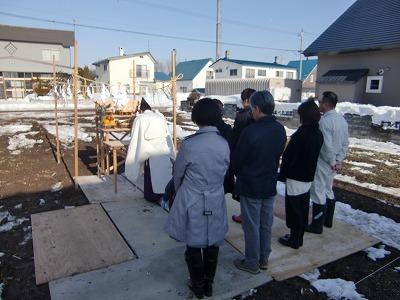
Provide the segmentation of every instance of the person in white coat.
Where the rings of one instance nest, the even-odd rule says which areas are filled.
[[[175,159],[175,154],[172,140],[167,125],[166,121],[163,115],[157,112],[153,112],[149,104],[143,98],[140,107],[141,114],[137,116],[133,124],[130,143],[125,163],[125,173],[128,179],[137,184],[140,175],[144,174],[144,195],[147,200],[154,202],[158,201],[161,197],[169,180],[172,175],[172,166]]]
[[[319,107],[323,115],[320,121],[320,129],[324,137],[324,141],[318,158],[317,167],[314,180],[311,189],[311,198],[313,203],[312,214],[312,222],[306,229],[307,232],[321,234],[323,231],[323,226],[332,227],[335,205],[335,199],[333,191],[333,183],[336,172],[341,170],[343,161],[347,154],[349,142],[348,131],[348,125],[344,117],[335,110],[336,105],[338,101],[338,97],[334,92],[326,91],[319,102]]]

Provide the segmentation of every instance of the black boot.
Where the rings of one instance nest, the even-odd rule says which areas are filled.
[[[204,268],[202,256],[201,249],[195,249],[201,251],[185,251],[185,258],[188,268],[190,276],[190,282],[188,286],[194,294],[198,299],[202,299],[204,296]]]
[[[330,228],[333,226],[333,220],[335,208],[336,199],[327,199],[326,214],[325,219],[324,226]]]
[[[212,287],[213,282],[217,267],[218,261],[218,259],[219,247],[215,247],[213,246],[211,247],[205,248],[203,253],[204,255],[204,293],[207,297],[211,297],[213,292]]]
[[[312,210],[312,220],[311,224],[306,227],[305,231],[311,233],[322,234],[323,230],[323,226],[325,217],[325,205],[321,205],[319,204],[313,203]]]
[[[279,243],[280,243],[285,246],[292,247],[290,248],[298,249],[300,246],[300,236],[301,232],[297,229],[291,229],[290,231],[290,235],[286,235],[278,239]]]

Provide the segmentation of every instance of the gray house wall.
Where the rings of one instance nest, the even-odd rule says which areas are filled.
[[[369,69],[368,76],[375,76],[380,69],[384,69],[383,80],[383,86],[382,93],[366,93],[366,77],[361,80],[353,89],[348,88],[343,85],[329,85],[317,83],[316,90],[316,94],[319,98],[324,91],[330,89],[340,95],[339,101],[354,101],[365,104],[372,104],[378,106],[388,105],[391,106],[400,106],[400,86],[399,82],[400,76],[400,48],[396,49],[360,52],[348,54],[324,55],[318,56],[318,65],[317,78],[320,79],[324,74],[330,70],[349,69]],[[355,96],[359,99],[354,99]]]
[[[70,48],[66,48],[60,45],[52,44],[31,43],[19,42],[11,42],[15,46],[17,50],[12,55],[4,48],[10,43],[9,41],[0,41],[0,71],[5,72],[25,72],[48,73],[52,73],[52,61],[43,61],[42,50],[55,50],[59,51],[59,61],[55,63],[57,64],[56,71],[69,74],[72,74],[71,57]],[[63,67],[65,66],[70,68]]]

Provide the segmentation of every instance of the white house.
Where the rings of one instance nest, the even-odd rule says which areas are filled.
[[[295,67],[280,64],[275,61],[274,63],[252,61],[244,60],[232,59],[225,57],[218,60],[210,66],[215,72],[215,79],[239,79],[266,78],[270,79],[274,78],[283,79],[297,79],[297,71]]]
[[[214,70],[210,66],[212,65],[212,61],[211,57],[206,59],[203,59],[181,62],[177,65],[176,72],[177,75],[182,74],[183,78],[177,81],[177,91],[185,93],[195,89],[199,90],[200,92],[204,92],[205,88],[206,79],[214,79]]]
[[[93,63],[96,68],[96,73],[99,81],[108,83],[112,86],[125,85],[132,93],[133,81],[133,66],[135,66],[136,74],[136,93],[143,94],[147,86],[154,84],[154,79],[155,65],[156,61],[150,52],[145,52],[126,55],[123,52],[122,48],[120,48],[120,56],[110,57]]]

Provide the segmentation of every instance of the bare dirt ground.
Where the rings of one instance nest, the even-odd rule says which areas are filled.
[[[34,117],[21,115],[15,116],[8,114],[0,113],[0,129],[8,125],[18,123],[32,125],[32,133],[26,137],[44,142],[35,144],[31,149],[19,148],[20,154],[11,154],[11,150],[7,149],[10,144],[10,138],[14,134],[0,134],[0,215],[7,212],[21,222],[10,230],[0,232],[0,252],[5,254],[0,259],[0,283],[4,284],[3,292],[0,296],[4,299],[50,299],[48,284],[36,286],[35,279],[33,253],[30,223],[30,214],[74,206],[83,205],[88,203],[83,193],[75,189],[72,181],[73,163],[73,149],[63,145],[62,150],[63,158],[61,164],[56,163],[54,151],[54,137],[44,127],[43,122],[49,121],[49,116],[38,116]],[[375,262],[368,258],[363,251],[329,264],[320,268],[321,278],[340,278],[356,282],[393,260],[400,256],[400,251],[387,246],[387,250],[391,251],[390,255]],[[361,282],[357,286],[357,291],[365,295],[369,299],[400,299],[400,273],[393,268],[400,265],[398,261]],[[327,299],[326,295],[317,292],[312,289],[308,281],[296,277],[282,282],[274,281],[258,288],[254,299]],[[400,222],[400,209],[378,201],[373,197],[367,197],[341,189],[336,189],[337,200],[349,203],[352,207],[369,212],[375,212]],[[96,150],[94,142],[80,142],[79,165],[79,174],[86,175],[95,173]],[[81,117],[80,122],[84,123],[86,132],[93,132],[92,121],[89,117]],[[52,186],[61,182],[62,190],[52,192]],[[71,124],[72,118],[66,117],[63,124]],[[2,219],[0,226],[6,225],[7,219]],[[184,117],[179,122],[185,122]]]

